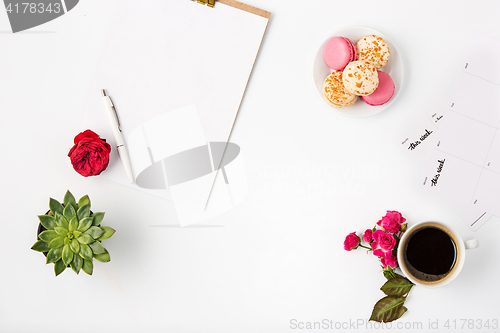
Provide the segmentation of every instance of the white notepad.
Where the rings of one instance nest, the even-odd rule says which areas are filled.
[[[422,183],[426,188],[467,205],[495,215],[500,216],[500,141],[500,67],[497,62],[500,57],[500,41],[483,35],[476,35],[470,44],[463,67],[458,76],[455,84],[447,112],[440,127],[438,140],[435,149],[428,158],[422,178]]]
[[[111,152],[109,168],[101,176],[127,186],[168,199],[191,208],[204,210],[222,157],[222,152],[213,150],[214,142],[227,143],[269,20],[270,13],[230,0],[221,0],[212,8],[187,0],[152,0],[144,2],[127,0],[123,3],[106,52],[92,90],[82,129],[91,129],[113,145],[113,137],[104,108],[100,89],[105,89],[114,102],[128,147],[137,184],[130,185],[115,149]],[[173,159],[178,170],[167,170]]]

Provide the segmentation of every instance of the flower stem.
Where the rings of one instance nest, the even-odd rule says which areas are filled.
[[[360,244],[359,243],[359,247],[362,247],[369,250],[372,250],[372,248],[364,246]]]

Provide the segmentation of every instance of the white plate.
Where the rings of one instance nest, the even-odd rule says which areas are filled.
[[[354,117],[367,117],[378,113],[384,110],[392,104],[396,98],[402,87],[404,74],[403,62],[395,46],[381,33],[372,29],[364,27],[348,27],[335,32],[323,41],[319,47],[314,57],[312,72],[314,85],[321,99],[331,108],[344,115]],[[326,64],[323,58],[323,50],[326,43],[329,39],[335,36],[340,36],[349,38],[356,44],[358,40],[367,35],[373,35],[381,36],[386,42],[390,50],[390,57],[386,65],[380,69],[382,71],[390,75],[395,85],[395,91],[393,96],[390,101],[383,105],[379,106],[371,106],[362,101],[359,97],[357,101],[351,106],[343,108],[336,108],[327,103],[323,96],[323,85],[325,78],[333,71]]]

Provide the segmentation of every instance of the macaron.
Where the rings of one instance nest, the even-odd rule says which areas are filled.
[[[326,101],[331,105],[338,108],[347,107],[355,103],[357,99],[357,95],[353,94],[346,90],[343,84],[342,79],[342,71],[333,71],[325,80],[323,86],[323,95]]]
[[[379,69],[385,66],[390,56],[390,50],[387,44],[383,38],[375,35],[367,35],[359,40],[356,45],[358,55],[356,60],[362,60],[373,63],[376,69]]]
[[[368,95],[373,93],[377,87],[379,83],[378,73],[374,66],[370,63],[365,61],[353,61],[348,64],[344,69],[342,77],[342,81],[347,91],[359,96],[363,96]]]
[[[328,40],[325,45],[323,51],[323,56],[324,60],[328,67],[334,70],[338,71],[342,71],[350,61],[355,61],[357,56],[357,52],[355,44],[349,39],[345,37],[336,36]]]
[[[371,94],[366,96],[362,96],[361,99],[368,104],[372,106],[378,106],[382,105],[386,103],[391,99],[394,94],[395,90],[395,86],[393,81],[389,74],[381,71],[378,71],[379,84],[375,91]]]

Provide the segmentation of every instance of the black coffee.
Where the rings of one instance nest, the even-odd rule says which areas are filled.
[[[453,267],[456,259],[456,250],[454,242],[448,234],[442,230],[434,227],[424,227],[414,232],[411,236],[407,243],[406,258],[409,264],[416,270],[425,274],[436,275],[440,275],[448,273]]]

